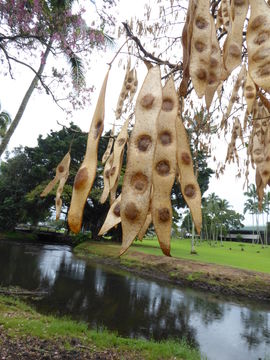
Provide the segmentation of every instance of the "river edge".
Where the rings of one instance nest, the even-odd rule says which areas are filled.
[[[232,267],[184,259],[146,254],[142,252],[131,249],[119,258],[120,245],[106,241],[106,242],[87,241],[77,246],[73,250],[74,254],[90,262],[95,262],[111,266],[116,269],[126,271],[149,278],[168,282],[181,287],[192,288],[213,293],[219,295],[225,295],[229,297],[253,300],[270,303],[270,274],[248,270],[244,270]]]
[[[98,331],[89,329],[86,323],[76,322],[66,318],[58,318],[54,316],[43,315],[35,311],[33,307],[28,305],[23,301],[17,299],[16,297],[0,295],[0,358],[16,360],[23,359],[36,360],[43,359],[64,359],[119,360],[117,359],[134,360],[142,359],[156,360],[167,359],[198,360],[202,358],[198,350],[192,348],[183,341],[182,343],[171,340],[161,342],[157,342],[145,340],[123,338],[112,332],[109,332],[103,329]]]

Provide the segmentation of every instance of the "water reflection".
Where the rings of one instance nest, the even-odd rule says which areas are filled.
[[[178,339],[185,337],[189,343],[200,348],[207,355],[208,359],[236,359],[240,360],[264,358],[265,353],[270,352],[270,305],[266,307],[255,305],[240,305],[230,302],[221,301],[210,295],[198,293],[188,290],[183,291],[174,287],[154,281],[146,280],[134,276],[117,274],[106,268],[97,265],[89,266],[83,261],[74,257],[69,247],[65,246],[19,244],[0,241],[0,284],[5,285],[17,285],[28,289],[45,288],[49,289],[48,295],[36,303],[38,310],[52,312],[61,315],[68,315],[74,318],[86,321],[92,326],[116,330],[119,334],[132,337],[153,338],[158,340],[172,337]]]

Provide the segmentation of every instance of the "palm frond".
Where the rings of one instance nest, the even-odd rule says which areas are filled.
[[[78,57],[75,53],[71,52],[68,55],[67,53],[69,63],[71,68],[71,72],[72,80],[73,84],[76,89],[79,89],[85,85],[85,72],[84,68],[83,63],[80,57]]]

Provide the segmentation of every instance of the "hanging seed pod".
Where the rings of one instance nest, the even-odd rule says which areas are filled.
[[[223,2],[221,1],[219,4],[217,15],[216,22],[216,30],[218,30],[223,24],[222,9]]]
[[[237,66],[241,64],[242,58],[241,60],[242,52],[243,33],[244,21],[245,21],[249,5],[249,0],[232,0],[231,9],[231,25],[228,31],[228,35],[225,42],[224,47],[224,63],[225,67],[230,74]]]
[[[247,109],[248,113],[251,113],[256,96],[256,87],[253,81],[248,72],[247,74],[246,81],[244,87],[244,94],[246,101],[247,105]]]
[[[194,18],[192,36],[191,42],[190,63],[190,74],[193,85],[197,95],[200,99],[205,93],[207,84],[208,84],[209,69],[211,50],[211,36],[212,32],[211,27],[212,25],[211,16],[209,12],[209,0],[198,0]]]
[[[176,147],[175,124],[176,118],[178,111],[178,97],[175,88],[173,79],[171,77],[167,82],[163,89],[163,98],[162,107],[157,122],[157,143],[154,157],[153,186],[152,206],[151,206],[153,222],[162,252],[166,255],[170,257],[170,243],[172,219],[171,192],[174,183],[176,171]]]
[[[227,121],[231,113],[233,105],[237,101],[238,97],[238,92],[246,76],[246,69],[245,65],[243,65],[239,73],[236,81],[234,85],[233,89],[229,102],[226,112],[223,116],[221,124],[221,128],[227,128]]]
[[[112,148],[114,140],[114,137],[113,139],[115,132],[115,125],[113,125],[113,127],[110,133],[110,140],[109,138],[108,144],[106,150],[103,155],[102,160],[102,164],[106,164],[105,163],[109,157],[111,153]]]
[[[217,41],[216,31],[213,18],[211,16],[211,24],[212,22],[211,29],[211,49],[208,80],[208,83],[206,87],[205,96],[206,106],[208,110],[209,110],[215,93],[220,83],[221,79],[222,66],[221,53],[218,40]]]
[[[130,92],[130,102],[132,102],[134,97],[137,90],[138,85],[137,72],[135,68],[134,69],[134,75],[132,85]]]
[[[258,198],[258,207],[259,211],[262,211],[262,205],[264,194],[264,189],[265,187],[262,181],[262,179],[260,173],[258,169],[256,169],[255,178],[256,190]]]
[[[100,203],[103,204],[105,203],[110,192],[110,183],[109,179],[112,167],[113,159],[113,153],[112,153],[106,163],[104,167],[103,176],[104,186],[102,194],[100,198]]]
[[[183,71],[182,80],[180,85],[179,92],[180,96],[184,97],[187,95],[188,83],[190,78],[189,67],[190,60],[191,42],[193,27],[194,16],[196,5],[194,0],[190,0],[189,3],[186,19],[185,24],[183,28],[181,40],[182,41],[183,53]]]
[[[129,91],[126,87],[126,86],[129,82],[128,83],[128,79],[130,72],[131,61],[130,58],[129,58],[124,79],[122,86],[122,87],[118,100],[116,110],[116,120],[118,120],[121,116],[124,102],[128,95]]]
[[[105,220],[103,225],[98,234],[100,236],[104,234],[121,222],[120,212],[121,200],[121,194],[120,194],[111,206]]]
[[[177,160],[179,176],[179,180],[181,187],[181,191],[185,200],[187,204],[190,209],[197,233],[199,234],[201,229],[202,222],[201,201],[201,194],[200,190],[193,168],[193,163],[191,155],[190,148],[187,136],[186,131],[182,122],[182,119],[179,115],[176,120],[177,151]]]
[[[152,169],[156,138],[156,121],[161,109],[162,101],[161,77],[159,67],[153,67],[148,72],[141,89],[137,98],[135,109],[135,122],[129,144],[126,172],[124,178],[122,190],[121,211],[121,219],[123,236],[122,241],[121,255],[129,248],[145,221],[148,212],[150,199],[150,193],[152,181]]]
[[[70,228],[74,233],[78,233],[81,228],[84,207],[88,196],[90,192],[96,175],[97,159],[97,152],[99,140],[103,130],[104,125],[105,107],[105,98],[106,88],[109,72],[108,70],[101,89],[88,136],[86,153],[82,164],[76,175],[74,183],[70,208],[68,214],[68,223]]]
[[[57,182],[59,181],[59,184],[56,193],[55,205],[56,207],[56,220],[58,220],[60,216],[62,205],[61,195],[63,191],[64,186],[69,175],[69,170],[71,158],[70,156],[70,152],[68,152],[61,161],[58,165],[56,169],[56,174],[54,178],[46,187],[40,195],[42,197],[43,197],[47,196],[49,192],[53,189]]]
[[[269,50],[270,46],[270,38],[269,34],[270,22],[270,10],[269,5],[266,4],[265,0],[249,0],[251,9],[250,12],[250,17],[246,36],[248,53],[248,58],[249,72],[251,77],[256,84],[260,87],[267,91],[270,90],[270,54]]]
[[[113,161],[109,178],[110,186],[110,190],[114,188],[121,171],[122,164],[121,160],[123,157],[124,150],[128,137],[128,131],[129,119],[127,119],[122,127],[122,128],[118,135],[114,144],[113,153]]]

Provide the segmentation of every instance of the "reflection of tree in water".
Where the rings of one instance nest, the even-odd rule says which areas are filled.
[[[248,344],[249,350],[258,346],[263,342],[270,345],[270,332],[268,320],[268,316],[269,316],[267,312],[260,312],[256,310],[242,309],[241,312],[241,319],[243,326],[243,332],[241,333],[241,337],[246,340],[247,344]]]
[[[123,336],[152,338],[158,340],[172,337],[180,338],[185,337],[189,343],[198,346],[196,338],[196,330],[190,324],[190,320],[192,304],[191,300],[184,300],[182,296],[177,299],[177,291],[158,285],[154,282],[145,281],[139,278],[119,275],[104,271],[101,267],[92,268],[87,266],[84,271],[80,280],[73,278],[71,265],[64,264],[64,257],[56,274],[55,280],[50,296],[40,301],[40,305],[47,311],[53,311],[60,315],[69,314],[78,319],[86,321],[93,326],[101,326],[115,330]]]
[[[3,286],[19,286],[25,289],[31,290],[36,289],[40,286],[40,272],[38,269],[38,259],[36,255],[36,248],[32,248],[31,245],[22,244],[14,243],[7,243],[3,241],[0,244],[0,284]]]
[[[202,320],[202,321],[206,326],[217,320],[221,320],[224,318],[225,308],[225,304],[217,301],[211,300],[206,297],[201,297],[198,295],[193,297],[193,310],[194,312],[199,314]],[[228,308],[225,309],[228,310]]]

